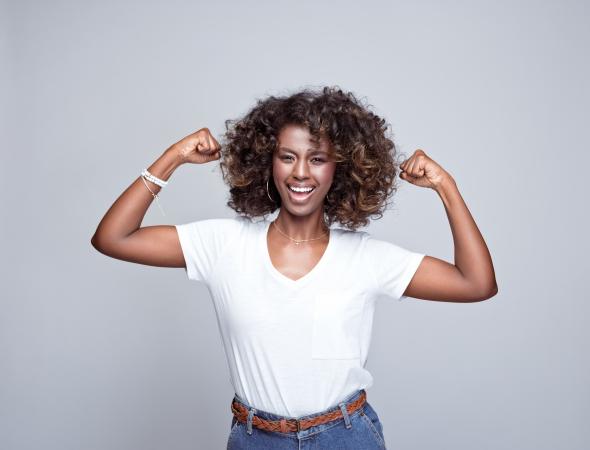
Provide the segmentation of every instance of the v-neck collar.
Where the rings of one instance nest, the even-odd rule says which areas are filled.
[[[273,265],[268,248],[267,239],[268,231],[272,221],[266,219],[262,225],[259,242],[263,256],[264,264],[273,277],[282,283],[292,287],[299,287],[308,283],[326,264],[326,260],[330,257],[334,244],[336,229],[330,228],[329,240],[326,248],[320,259],[313,268],[304,275],[296,280],[291,279],[282,273]]]

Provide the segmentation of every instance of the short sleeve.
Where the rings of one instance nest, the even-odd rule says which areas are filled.
[[[218,259],[232,239],[239,233],[241,221],[237,219],[219,218],[213,218],[175,225],[184,257],[186,266],[185,270],[187,275],[188,279],[193,280],[206,282],[210,279]]]
[[[418,268],[425,254],[413,251],[387,241],[377,239],[365,232],[365,244],[364,248],[368,269],[372,272],[376,285],[376,290],[379,295],[384,295],[393,299],[400,301],[409,298],[403,294]]]

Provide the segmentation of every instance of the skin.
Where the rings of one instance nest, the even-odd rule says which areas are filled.
[[[473,302],[488,299],[498,292],[491,256],[480,232],[464,201],[452,176],[419,148],[405,161],[399,166],[402,170],[400,178],[415,186],[432,189],[436,192],[443,203],[450,225],[454,243],[455,265],[434,257],[426,255],[404,293],[411,297],[437,301],[460,302]]]
[[[162,267],[186,267],[176,228],[172,225],[141,226],[144,217],[154,198],[150,191],[157,195],[163,188],[145,179],[149,191],[140,175],[132,183],[116,200],[104,215],[91,239],[92,246],[101,253],[113,258],[141,264]],[[220,145],[207,128],[202,128],[186,136],[166,149],[158,159],[147,168],[149,172],[166,182],[180,166],[188,164],[203,164],[220,159]],[[191,198],[195,198],[194,192],[190,192]]]
[[[472,302],[488,299],[498,292],[492,261],[485,242],[462,197],[452,176],[422,150],[418,149],[400,165],[400,178],[415,186],[434,190],[443,202],[450,224],[455,246],[455,265],[426,254],[404,293],[411,297],[433,301]],[[306,239],[321,235],[323,228],[323,202],[332,182],[336,163],[328,160],[326,152],[322,162],[313,159],[316,155],[306,152],[311,145],[309,132],[305,128],[291,125],[284,128],[279,135],[279,150],[273,158],[273,179],[279,191],[283,203],[276,221],[282,231],[293,239]],[[267,237],[268,251],[274,265],[280,272],[293,279],[298,279],[310,271],[321,258],[327,246],[328,237],[297,246],[271,226]],[[290,199],[287,186],[289,182],[317,185],[316,190],[305,205],[294,204]],[[327,142],[320,140],[320,151],[327,152],[330,146]]]
[[[311,140],[311,135],[306,128],[294,125],[284,126],[278,136],[279,145],[273,156],[273,181],[278,190],[282,200],[281,207],[275,221],[281,231],[297,241],[322,237],[308,242],[303,242],[297,245],[277,230],[274,225],[270,226],[267,236],[268,251],[272,262],[279,272],[294,280],[300,278],[310,271],[319,262],[329,242],[329,229],[323,218],[323,208],[324,200],[331,186],[336,168],[336,163],[329,158],[329,142],[323,138],[315,145]],[[306,203],[298,203],[291,198],[287,184],[316,186]]]
[[[419,148],[401,166],[401,179],[415,186],[434,190],[442,201],[450,224],[455,252],[455,264],[426,255],[404,293],[410,297],[432,301],[473,302],[484,300],[494,296],[498,291],[491,257],[484,240],[459,191],[453,177]],[[283,202],[276,220],[281,230],[294,239],[308,239],[320,236],[323,232],[323,202],[332,182],[336,163],[326,159],[321,163],[314,159],[325,155],[309,155],[305,152],[311,145],[307,131],[297,127],[285,127],[279,137],[279,147],[289,147],[290,151],[281,150],[273,156],[273,179]],[[161,267],[186,267],[176,228],[171,225],[141,226],[143,218],[154,199],[139,176],[116,200],[101,220],[91,240],[93,247],[103,254],[120,260]],[[220,159],[220,145],[206,128],[202,128],[170,146],[147,170],[166,182],[178,167],[188,164],[205,164]],[[299,249],[271,226],[267,238],[269,254],[274,265],[280,272],[293,279],[298,279],[313,268],[325,251],[330,236],[300,244]],[[315,184],[317,190],[305,205],[298,205],[290,200],[286,184],[292,181]],[[146,181],[152,192],[158,194],[161,188],[150,181]],[[320,139],[319,151],[327,151],[329,145]]]

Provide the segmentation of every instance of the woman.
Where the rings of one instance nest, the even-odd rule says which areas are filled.
[[[350,94],[330,86],[318,91],[304,90],[293,95],[263,99],[239,121],[227,121],[224,149],[205,127],[169,147],[114,203],[100,223],[92,241],[96,249],[111,257],[148,265],[185,268],[189,279],[206,283],[213,299],[235,395],[231,403],[232,419],[227,448],[294,449],[298,448],[359,449],[385,448],[383,428],[376,412],[366,400],[366,388],[372,385],[372,375],[365,369],[376,297],[399,299],[410,297],[439,301],[469,302],[485,300],[498,293],[489,251],[450,174],[419,149],[398,167],[394,143],[386,136],[387,124]],[[455,265],[375,238],[357,228],[367,225],[371,216],[381,217],[388,198],[396,189],[396,174],[413,185],[434,189],[442,200],[449,219],[455,245]],[[224,179],[231,189],[228,205],[239,214],[231,219],[207,219],[184,224],[139,227],[147,209],[177,167],[186,163],[201,164],[219,160]],[[278,209],[278,215],[272,222],[265,217]],[[331,227],[337,221],[345,228]]]

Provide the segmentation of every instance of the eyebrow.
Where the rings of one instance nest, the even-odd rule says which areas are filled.
[[[313,153],[327,153],[327,152],[322,150],[313,148],[310,148],[306,151]],[[294,153],[296,153],[295,151],[287,147],[282,146],[278,148],[280,149],[278,150],[283,150],[290,151]]]

